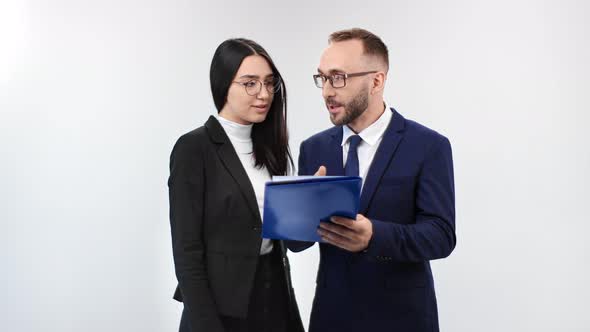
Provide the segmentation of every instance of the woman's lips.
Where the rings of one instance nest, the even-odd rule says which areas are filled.
[[[265,105],[253,105],[252,107],[258,112],[262,113],[267,111],[268,109],[268,104],[263,104]]]

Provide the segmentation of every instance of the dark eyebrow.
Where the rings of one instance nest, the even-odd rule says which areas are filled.
[[[258,79],[259,77],[260,76],[256,75],[246,74],[248,75],[244,75],[239,78],[242,79],[240,78],[254,79]],[[265,78],[273,77],[275,75],[272,73],[267,75],[266,74]]]
[[[257,79],[260,77],[258,75],[244,75],[239,78]]]

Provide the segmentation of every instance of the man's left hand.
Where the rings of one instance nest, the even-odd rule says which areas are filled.
[[[321,222],[318,231],[318,233],[324,241],[340,248],[353,252],[359,252],[367,248],[372,237],[373,231],[371,221],[362,215],[361,214],[357,214],[356,220],[335,216],[331,217],[332,223]]]

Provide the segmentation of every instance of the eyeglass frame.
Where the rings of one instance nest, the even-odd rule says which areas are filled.
[[[268,84],[258,79],[251,79],[246,82],[232,81],[232,83],[236,83],[242,85],[249,96],[255,96],[259,95],[262,90],[262,86],[268,86]],[[266,89],[268,93],[273,95],[280,91],[282,88],[282,80],[279,78],[273,78],[273,80],[276,80],[275,84],[271,85],[274,89],[271,92],[267,87]],[[248,93],[248,87],[245,85],[251,82],[256,82],[261,84],[257,84],[258,87],[256,92],[253,94]]]
[[[330,81],[330,85],[335,89],[342,88],[346,87],[346,83],[348,78],[353,77],[357,77],[375,73],[377,73],[380,71],[365,71],[367,72],[347,73],[335,73],[330,75],[318,74],[313,75],[314,82],[317,88],[323,88],[326,81]],[[336,75],[342,75],[344,84],[341,86],[335,87],[333,84],[333,76]],[[322,86],[318,86],[318,83],[317,78],[322,78]]]

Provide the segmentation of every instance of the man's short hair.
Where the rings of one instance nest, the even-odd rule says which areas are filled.
[[[329,36],[329,43],[351,40],[359,40],[362,42],[364,49],[364,54],[380,58],[385,63],[387,70],[389,67],[388,51],[387,47],[378,36],[367,30],[359,28],[354,28],[350,29],[342,30],[334,32]]]

